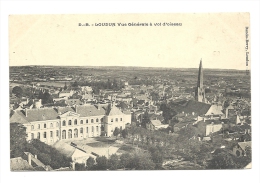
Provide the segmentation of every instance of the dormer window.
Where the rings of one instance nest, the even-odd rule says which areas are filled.
[[[111,122],[113,122],[113,118],[112,117]]]

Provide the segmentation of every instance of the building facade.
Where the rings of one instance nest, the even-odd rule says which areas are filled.
[[[11,123],[19,123],[23,124],[26,128],[27,138],[28,141],[36,138],[39,139],[47,144],[52,144],[60,140],[73,139],[81,139],[100,136],[102,131],[108,136],[112,136],[113,130],[117,127],[120,129],[124,129],[126,124],[131,122],[131,114],[126,114],[120,111],[117,107],[108,105],[76,105],[72,107],[38,108],[40,109],[29,109],[13,111],[12,112],[10,120]]]

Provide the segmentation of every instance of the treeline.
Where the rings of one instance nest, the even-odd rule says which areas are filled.
[[[150,150],[152,151],[145,151],[141,149],[136,149],[134,152],[130,153],[125,153],[119,156],[120,155],[113,154],[108,158],[104,156],[97,157],[95,161],[94,158],[90,157],[87,159],[86,164],[78,164],[78,162],[75,166],[75,170],[81,170],[79,171],[90,170],[116,170],[120,169],[129,170],[158,170],[162,169],[161,164],[162,166],[162,153],[160,149],[154,148]]]
[[[99,94],[100,90],[109,89],[116,91],[121,89],[124,87],[124,83],[122,83],[120,79],[119,81],[115,79],[111,80],[109,79],[106,81],[93,81],[89,82],[89,81],[82,82],[78,82],[78,85],[83,86],[91,86],[93,90],[94,95],[95,94]]]

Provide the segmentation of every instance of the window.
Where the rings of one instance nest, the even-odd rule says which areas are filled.
[[[101,122],[103,122],[103,118],[101,118]]]
[[[59,137],[59,130],[56,130],[56,137]]]
[[[96,122],[99,122],[99,119],[97,117]]]
[[[72,121],[70,120],[69,119],[68,125],[71,125]]]
[[[111,122],[113,122],[113,118],[112,117]]]
[[[53,123],[50,123],[50,128],[53,128]]]
[[[115,121],[118,122],[118,118],[116,118]]]
[[[53,135],[53,131],[50,131],[50,136],[52,139]]]
[[[92,126],[92,132],[94,132],[94,126]]]
[[[45,129],[47,125],[45,124],[47,123],[44,123],[44,127]]]
[[[34,133],[31,133],[31,139],[34,139]]]
[[[83,120],[82,121],[81,119],[80,124],[83,124]]]
[[[96,126],[96,132],[100,131],[98,130],[98,126]]]
[[[32,131],[34,129],[34,125],[32,125],[31,128]]]
[[[43,137],[46,138],[47,134],[45,131]]]
[[[83,133],[83,128],[80,128],[80,133]]]
[[[40,129],[40,124],[38,124],[38,129]]]
[[[74,125],[77,125],[77,119],[74,120]]]
[[[78,129],[74,129],[74,138],[78,138]]]
[[[120,118],[120,121],[122,121],[122,118]]]
[[[64,120],[62,124],[64,126],[66,126],[66,121]]]
[[[40,139],[40,132],[38,132],[37,135],[37,139]]]
[[[93,121],[95,120],[91,119],[91,123],[95,122]]]
[[[86,123],[88,123],[88,119],[86,119]]]
[[[56,125],[56,127],[59,127],[59,122],[57,122]]]
[[[86,127],[86,133],[88,133],[88,127]]]

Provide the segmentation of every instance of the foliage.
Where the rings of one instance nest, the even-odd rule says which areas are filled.
[[[131,161],[131,157],[130,153],[125,153],[121,155],[120,159],[120,163],[123,168],[129,167]]]
[[[86,169],[85,164],[76,163],[75,166],[75,170],[78,171],[85,171]]]
[[[93,157],[89,157],[87,160],[86,165],[87,163],[87,169],[91,170],[94,166],[95,162],[94,158]]]
[[[110,170],[116,170],[120,165],[120,161],[119,157],[115,154],[112,154],[109,159],[108,164],[108,166]]]
[[[120,133],[120,131],[118,127],[117,126],[113,132],[113,135],[116,136],[116,139],[117,137]]]
[[[62,167],[68,167],[70,166],[71,158],[69,158],[59,152],[59,151],[52,147],[37,139],[33,139],[32,141],[25,146],[25,151],[30,152],[33,154],[34,154],[38,155],[38,159],[43,163],[46,165],[50,165],[53,169],[56,169]]]
[[[10,124],[10,153],[11,158],[18,157],[22,155],[23,153],[23,149],[26,143],[27,143],[26,138],[27,137],[26,133],[26,129],[18,123],[12,123],[14,124]]]
[[[21,98],[23,93],[23,91],[21,87],[17,86],[16,86],[12,89],[12,93],[14,93],[17,97]]]
[[[127,129],[123,129],[122,132],[122,134],[123,138],[127,138],[128,134],[128,130]]]
[[[104,156],[99,156],[101,157],[97,157],[96,160],[97,166],[96,164],[96,169],[99,170],[106,170],[108,167],[108,159]]]

